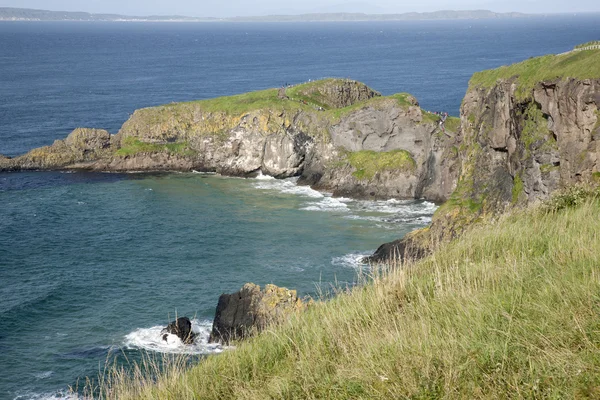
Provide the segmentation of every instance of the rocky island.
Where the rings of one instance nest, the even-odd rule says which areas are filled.
[[[308,184],[317,189],[332,191],[335,195],[368,198],[424,198],[437,201],[445,200],[455,185],[452,164],[455,158],[450,145],[455,139],[459,126],[459,119],[450,117],[442,124],[441,117],[421,109],[416,99],[408,94],[383,96],[360,82],[342,79],[328,79],[281,89],[272,89],[228,97],[184,103],[177,103],[137,110],[114,136],[100,129],[77,128],[67,138],[12,159],[0,158],[0,170],[72,169],[102,171],[191,171],[216,172],[223,175],[249,177],[260,173],[280,178],[299,176],[299,184]]]

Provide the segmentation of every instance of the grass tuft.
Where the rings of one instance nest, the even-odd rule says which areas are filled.
[[[410,153],[405,150],[395,150],[387,152],[379,152],[364,150],[363,151],[351,152],[347,153],[346,157],[348,162],[355,170],[352,175],[358,179],[371,179],[377,174],[383,171],[390,171],[411,172],[416,169],[416,163]]]

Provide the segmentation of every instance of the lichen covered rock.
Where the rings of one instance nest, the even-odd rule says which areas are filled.
[[[231,294],[222,294],[219,299],[209,343],[219,342],[226,344],[233,340],[240,340],[259,332],[272,325],[284,322],[292,315],[302,311],[306,308],[306,304],[298,297],[296,291],[268,284],[262,291],[258,285],[247,283],[238,292]]]

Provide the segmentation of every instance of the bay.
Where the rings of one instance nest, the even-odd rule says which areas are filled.
[[[436,205],[421,201],[389,201],[373,202],[339,199],[295,185],[295,180],[238,179],[198,174],[123,174],[40,172],[0,173],[0,399],[58,398],[85,376],[96,376],[112,350],[138,356],[141,351],[211,353],[222,350],[201,341],[192,348],[170,347],[156,341],[156,331],[177,315],[189,315],[205,339],[219,294],[237,290],[244,282],[271,283],[297,289],[301,295],[314,295],[333,286],[353,285],[357,278],[359,257],[375,250],[377,246],[429,222]],[[0,153],[13,156],[64,137],[77,126],[104,128],[115,134],[134,109],[166,103],[214,97],[334,76],[360,80],[385,94],[411,92],[425,109],[457,113],[471,73],[547,53],[558,53],[600,36],[598,14],[505,20],[431,21],[372,23],[210,24],[162,23],[0,23]]]

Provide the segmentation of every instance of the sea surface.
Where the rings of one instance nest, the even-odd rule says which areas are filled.
[[[135,359],[143,352],[209,354],[229,350],[205,343],[220,293],[237,291],[245,282],[270,283],[297,289],[301,295],[316,295],[331,288],[354,284],[361,269],[358,258],[428,222],[437,205],[424,201],[361,201],[338,198],[297,185],[294,179],[278,180],[262,176],[252,180],[193,173],[122,174],[41,172],[0,173],[0,399],[49,399],[66,397],[70,388],[81,388],[86,376],[97,377],[110,354],[124,354]],[[600,15],[587,15],[540,17],[524,19],[366,23],[213,24],[161,23],[0,23],[0,154],[13,156],[60,139],[79,126],[104,128],[115,134],[134,109],[172,102],[220,96],[334,76],[360,80],[383,93],[410,92],[418,98],[423,108],[457,115],[472,72],[519,61],[535,55],[564,52],[579,43],[600,39]],[[189,315],[201,339],[192,346],[161,342],[159,330],[176,316]]]

